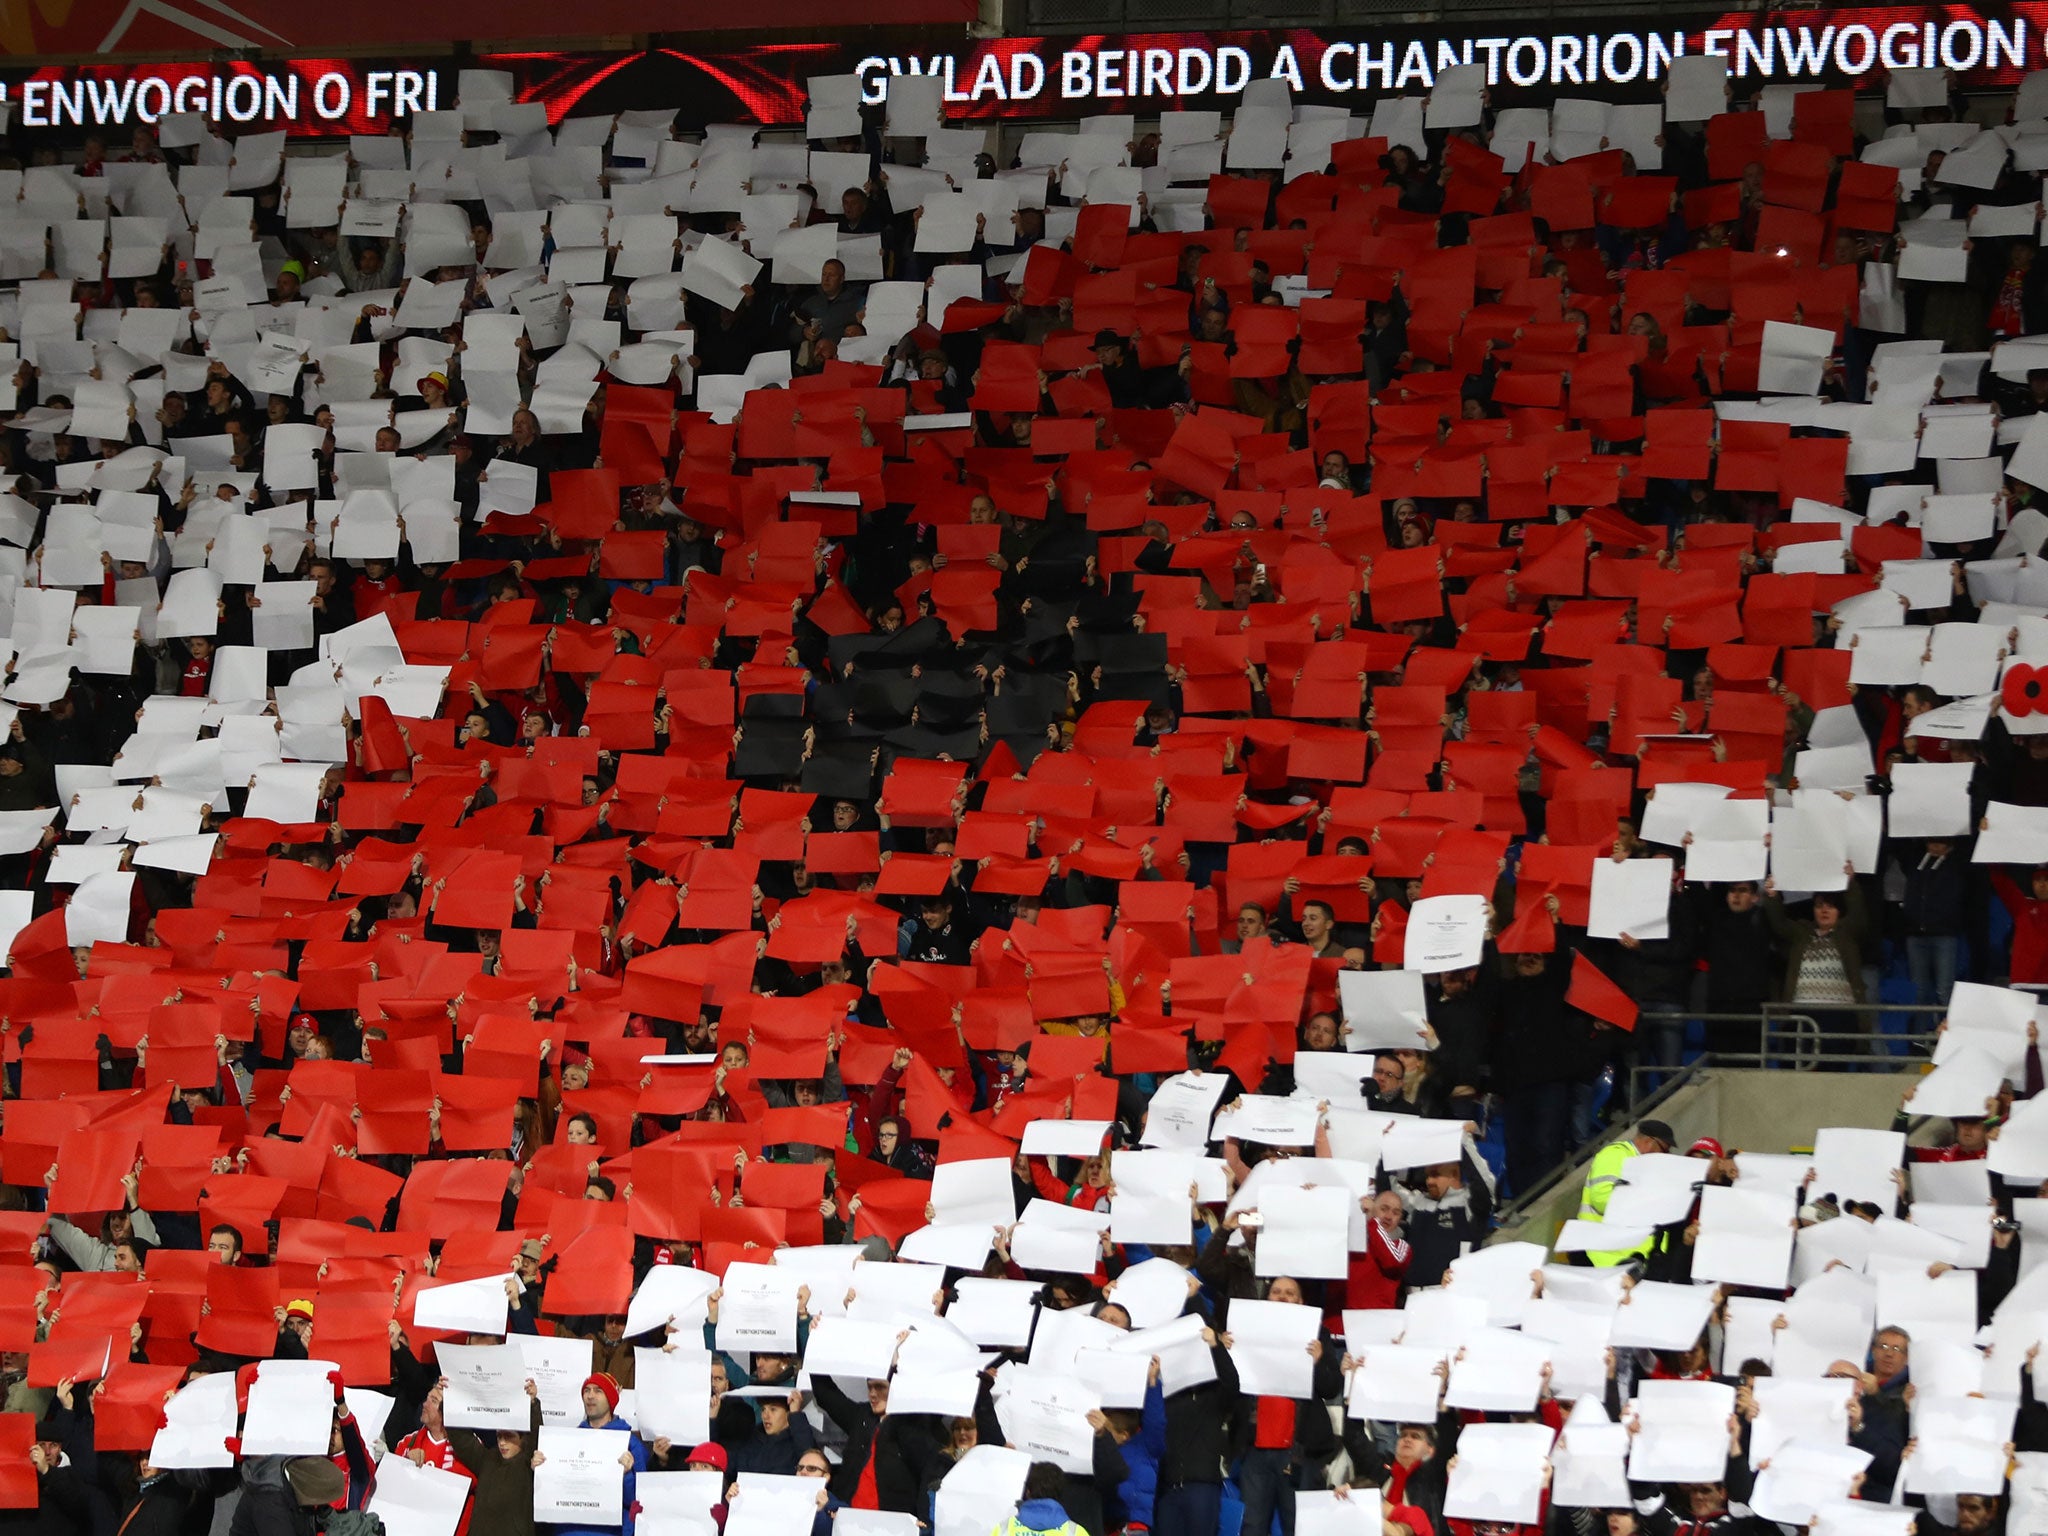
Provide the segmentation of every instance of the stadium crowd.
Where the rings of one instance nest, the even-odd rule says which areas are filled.
[[[2048,1531],[2048,1425],[2031,1381],[2048,1299],[2024,1254],[2048,1178],[2030,985],[2048,984],[2048,414],[2048,268],[2036,268],[2048,93],[1959,99],[1939,72],[1896,71],[1883,90],[1736,91],[1690,66],[1664,103],[1495,109],[1465,74],[1360,118],[1257,82],[1231,117],[1100,118],[989,149],[901,81],[886,109],[819,108],[807,144],[723,125],[686,140],[668,107],[538,126],[483,77],[400,136],[290,145],[182,119],[78,151],[25,139],[0,231],[0,324],[15,372],[0,424],[0,613],[10,637],[0,781],[2,1530],[85,1536],[666,1532],[1366,1532],[1370,1536],[1860,1536]],[[1816,1051],[1819,1066],[1861,1072],[1933,1056],[1899,1129],[1844,1126],[1801,1155],[1740,1153],[1651,1120],[1610,1141],[1557,1248],[1487,1241],[1497,1201],[1531,1193],[1630,1100],[1630,1071]]]

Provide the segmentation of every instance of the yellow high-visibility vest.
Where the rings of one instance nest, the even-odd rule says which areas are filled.
[[[1632,1135],[1613,1141],[1598,1152],[1589,1167],[1578,1214],[1580,1221],[1604,1222],[1606,1209],[1613,1191],[1624,1179],[1625,1164],[1640,1154]],[[1650,1247],[1651,1239],[1635,1247],[1600,1251],[1588,1251],[1586,1257],[1591,1264],[1598,1266],[1612,1266],[1625,1263],[1645,1255]]]

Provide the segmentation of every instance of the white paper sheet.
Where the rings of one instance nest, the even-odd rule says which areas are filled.
[[[533,1491],[535,1519],[587,1527],[621,1524],[623,1515],[624,1470],[618,1458],[627,1450],[627,1436],[616,1431],[543,1425],[538,1441],[543,1460],[534,1470]]]
[[[1405,935],[1404,968],[1429,974],[1472,967],[1480,964],[1487,935],[1486,898],[1475,895],[1451,895],[1421,898],[1411,909]]]

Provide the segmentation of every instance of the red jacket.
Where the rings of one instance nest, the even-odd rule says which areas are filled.
[[[1034,1185],[1041,1196],[1049,1201],[1091,1211],[1097,1209],[1107,1194],[1106,1186],[1090,1186],[1085,1183],[1070,1185],[1056,1174],[1044,1159],[1034,1159],[1031,1164]]]
[[[1345,1294],[1345,1306],[1351,1309],[1386,1309],[1398,1306],[1400,1292],[1411,1258],[1411,1247],[1405,1239],[1387,1232],[1376,1219],[1368,1219],[1366,1251],[1352,1256],[1349,1266]]]
[[[476,1475],[455,1457],[452,1446],[446,1439],[435,1437],[423,1426],[400,1440],[390,1453],[405,1458],[416,1447],[424,1452],[426,1465],[456,1474],[474,1483]],[[465,1503],[457,1530],[457,1536],[466,1536],[474,1506],[473,1500]],[[489,1454],[496,1455],[494,1444],[486,1441]]]
[[[424,1452],[426,1464],[473,1479],[473,1475],[458,1460],[449,1441],[435,1436],[423,1426],[402,1438],[392,1449],[392,1453],[407,1458],[415,1448]]]
[[[2011,915],[2014,926],[2011,955],[2010,980],[2016,984],[2048,982],[2048,902],[2034,900],[2002,869],[1994,868],[1990,877],[1992,887]]]

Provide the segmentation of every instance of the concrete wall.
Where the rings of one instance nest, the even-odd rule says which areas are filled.
[[[1672,1126],[1680,1152],[1698,1136],[1711,1136],[1732,1152],[1740,1150],[1781,1153],[1810,1147],[1819,1129],[1830,1124],[1888,1128],[1903,1096],[1921,1073],[1917,1067],[1905,1072],[1859,1073],[1718,1069],[1695,1076],[1651,1112]],[[1490,1241],[1527,1241],[1550,1245],[1562,1223],[1577,1214],[1586,1163],[1606,1142],[1628,1133],[1620,1126],[1585,1151],[1576,1166]]]

